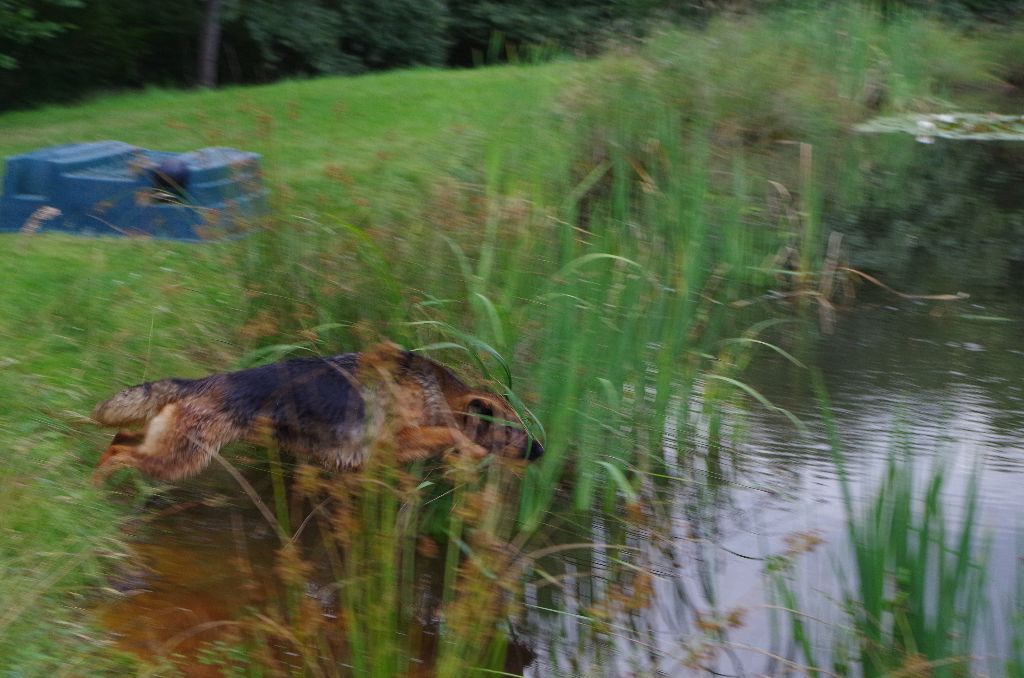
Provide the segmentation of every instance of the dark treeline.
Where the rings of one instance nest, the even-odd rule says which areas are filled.
[[[778,0],[186,0],[170,3],[135,0],[0,0],[0,110],[73,99],[94,91],[146,86],[190,86],[201,82],[202,44],[208,45],[206,81],[212,84],[264,82],[288,76],[359,72],[416,65],[470,66],[518,55],[537,47],[590,52],[609,40],[633,35],[658,22],[699,22],[720,11],[756,12],[783,3]],[[885,13],[912,5],[959,21],[1001,20],[1024,9],[1024,0],[865,0]]]

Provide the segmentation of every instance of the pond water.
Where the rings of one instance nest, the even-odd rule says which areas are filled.
[[[953,518],[962,514],[964,489],[973,473],[981,479],[979,527],[991,540],[989,596],[1001,606],[1012,596],[1024,532],[1024,362],[1024,289],[1014,277],[1023,258],[1014,239],[1024,219],[1023,163],[999,165],[998,171],[982,171],[994,156],[1017,158],[1022,151],[1003,144],[941,143],[898,148],[898,160],[869,167],[857,214],[833,214],[833,227],[849,229],[853,264],[891,268],[893,284],[918,293],[970,293],[970,298],[953,303],[905,299],[882,291],[865,290],[854,305],[839,311],[828,334],[799,321],[767,339],[822,371],[855,495],[871,496],[893,450],[906,450],[923,480],[936,465],[947,471],[946,507]],[[741,417],[743,434],[713,457],[695,455],[694,480],[661,530],[671,537],[646,623],[661,656],[657,666],[668,675],[688,675],[682,648],[700,610],[744,610],[744,625],[727,633],[729,650],[706,665],[723,675],[778,674],[789,647],[775,634],[764,574],[766,558],[785,551],[790,535],[813,532],[824,543],[797,560],[802,598],[827,621],[836,621],[837,571],[845,555],[844,516],[837,473],[808,371],[769,350],[758,351],[743,380],[808,424],[809,434],[800,434],[787,417],[754,406]],[[189,505],[151,520],[137,548],[149,569],[119,586],[131,593],[102,605],[101,618],[123,648],[150,656],[194,652],[201,642],[223,636],[224,624],[274,589],[271,565],[274,539],[239,493],[225,505]],[[559,675],[567,671],[567,653],[547,651],[544,631],[525,638],[532,651],[514,652],[507,671],[535,676]],[[572,638],[571,618],[535,614],[533,623],[554,637]],[[1004,652],[1006,632],[996,623],[977,650],[981,663]],[[987,219],[979,242],[949,226]],[[198,485],[172,496],[179,503],[210,496],[211,488]],[[901,203],[884,177],[897,182],[917,181]],[[635,655],[623,661],[621,676],[644,664]],[[217,675],[211,669],[187,662],[188,675]],[[1000,607],[992,618],[1006,619]]]
[[[862,506],[877,489],[893,452],[909,457],[920,486],[937,467],[945,473],[944,507],[953,524],[963,515],[967,488],[972,476],[980,480],[978,534],[988,541],[988,596],[992,604],[977,646],[975,670],[1002,674],[998,661],[1007,649],[1007,606],[1014,596],[1024,540],[1024,368],[1024,143],[928,143],[886,137],[865,140],[854,165],[862,172],[852,206],[831,205],[825,225],[845,234],[852,265],[869,271],[900,290],[920,294],[968,293],[970,297],[953,303],[911,299],[867,286],[855,303],[837,313],[834,327],[816,328],[817,315],[810,309],[802,325],[764,337],[823,374],[832,416],[855,497]],[[668,607],[652,615],[662,655],[681,657],[679,640],[695,633],[695,610],[744,611],[744,625],[726,632],[730,650],[704,666],[721,675],[777,675],[784,667],[777,656],[792,657],[792,647],[776,621],[764,574],[768,558],[783,553],[794,535],[812,534],[823,543],[797,560],[797,587],[802,609],[824,622],[818,629],[838,624],[842,591],[851,574],[841,486],[810,372],[772,351],[763,349],[755,357],[743,380],[805,423],[810,434],[802,435],[787,417],[753,405],[738,441],[695,469],[712,499],[709,508],[677,511],[676,548],[669,562],[692,565],[682,576],[667,566],[658,598]],[[656,665],[669,675],[685,675],[693,669],[680,662]]]
[[[990,539],[989,585],[994,631],[976,651],[979,656],[1001,656],[1005,649],[1006,602],[1013,598],[1024,530],[1024,402],[1024,303],[997,295],[992,300],[949,305],[911,302],[862,304],[839,315],[833,334],[814,340],[808,351],[824,375],[831,401],[831,411],[855,494],[862,505],[877,490],[892,452],[906,453],[912,460],[919,486],[937,466],[946,474],[945,509],[954,524],[963,515],[966,486],[975,473],[980,478],[979,534]],[[765,595],[765,558],[786,551],[788,538],[805,532],[822,538],[822,545],[797,560],[799,592],[809,611],[835,624],[841,590],[838,563],[849,562],[840,481],[808,372],[767,351],[754,362],[748,380],[772,402],[791,411],[807,425],[811,435],[800,435],[786,417],[756,410],[749,415],[745,438],[728,461],[715,467],[725,486],[718,508],[708,515],[714,542],[704,548],[713,556],[714,595],[719,610],[746,609],[746,625],[729,636],[738,644],[786,655],[786,646],[771,636],[770,601]],[[765,667],[778,666],[760,652],[746,651],[740,664],[747,671],[774,673]],[[736,674],[733,660],[719,663],[720,672]]]
[[[136,561],[110,583],[121,595],[109,599],[98,607],[98,618],[121,649],[152,659],[181,655],[190,659],[179,664],[190,677],[221,676],[218,668],[194,661],[205,643],[225,638],[231,630],[230,624],[250,606],[259,607],[278,595],[279,586],[271,568],[277,541],[275,535],[249,511],[239,511],[222,502],[209,500],[217,495],[217,490],[208,486],[201,490],[203,499],[177,498],[181,501],[156,513],[145,525],[138,525],[141,536],[132,543]]]

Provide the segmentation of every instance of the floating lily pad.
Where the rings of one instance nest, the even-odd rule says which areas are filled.
[[[913,115],[877,118],[854,126],[855,131],[865,133],[885,133],[900,132],[912,134],[923,143],[931,143],[937,138],[964,140],[1024,141],[1024,116],[969,113],[946,113],[929,115]]]

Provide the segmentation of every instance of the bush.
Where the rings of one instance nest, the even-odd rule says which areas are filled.
[[[339,47],[341,51],[357,60],[366,68],[377,69],[416,65],[442,65],[446,62],[449,43],[448,31],[449,21],[448,10],[444,0],[380,0],[372,3],[353,1],[337,3],[341,24]]]

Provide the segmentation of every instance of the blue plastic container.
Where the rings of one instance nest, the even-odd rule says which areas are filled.
[[[91,235],[136,235],[195,241],[243,235],[254,221],[267,213],[267,193],[262,183],[259,155],[228,148],[208,148],[181,154],[151,151],[116,141],[107,141],[56,146],[8,158],[0,203],[0,231],[56,230]]]

